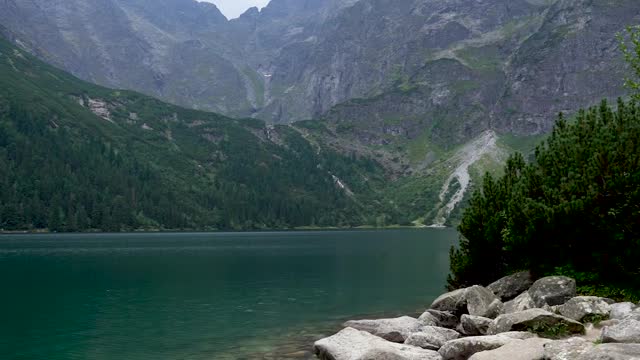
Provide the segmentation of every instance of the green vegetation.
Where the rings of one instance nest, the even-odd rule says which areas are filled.
[[[536,149],[534,162],[527,164],[519,153],[508,160],[502,177],[495,179],[490,175],[486,175],[481,186],[471,198],[469,207],[465,211],[459,229],[462,235],[460,247],[451,251],[452,273],[449,279],[450,286],[455,287],[478,283],[487,283],[514,270],[531,269],[536,275],[567,274],[574,276],[582,286],[599,287],[606,283],[612,289],[622,289],[624,297],[629,297],[639,289],[640,224],[637,220],[640,215],[640,111],[634,102],[626,103],[620,100],[615,113],[604,100],[601,105],[579,113],[572,124],[560,117],[549,139]]]
[[[628,27],[627,32],[628,38],[631,43],[632,48],[629,48],[627,41],[623,34],[618,34],[618,40],[621,46],[622,51],[627,62],[631,67],[633,71],[634,77],[627,78],[625,81],[625,85],[636,94],[634,96],[636,100],[640,100],[640,26]]]
[[[587,314],[582,320],[581,318],[581,322],[585,323],[590,323],[594,325],[594,326],[598,326],[602,321],[605,321],[609,319],[609,316],[596,314]]]
[[[459,227],[461,238],[459,247],[451,249],[451,273],[448,280],[451,289],[477,283],[485,284],[514,271],[528,269],[538,276],[558,274],[576,278],[579,294],[634,300],[640,299],[640,266],[637,260],[640,256],[640,198],[640,110],[635,97],[629,103],[619,99],[615,111],[604,99],[600,106],[580,111],[572,121],[566,121],[561,113],[552,133],[535,151],[533,159],[529,164],[519,153],[509,157],[503,175],[496,179],[489,174],[485,175],[482,186],[472,195]],[[628,28],[633,47],[631,51],[620,35],[622,49],[636,76],[640,78],[640,28]],[[627,86],[637,94],[640,87],[634,80],[627,80]]]
[[[260,75],[250,68],[248,67],[243,69],[243,73],[250,81],[252,85],[256,99],[256,104],[260,107],[264,106],[265,89],[264,82]]]
[[[525,331],[537,334],[543,338],[554,339],[559,339],[567,337],[572,334],[568,325],[560,322],[552,325],[551,324],[537,323],[531,326],[526,327]]]
[[[269,127],[257,120],[235,120],[214,114],[179,108],[133,92],[111,90],[86,83],[41,62],[4,41],[0,41],[0,230],[113,231],[148,229],[238,229],[291,228],[305,226],[356,226],[375,223],[382,212],[380,205],[372,201],[384,180],[380,166],[370,159],[339,153],[329,148],[317,149],[295,129],[288,126]],[[334,175],[348,185],[350,192],[337,186]]]
[[[496,46],[490,45],[492,46],[474,47],[466,47],[456,51],[456,55],[460,57],[464,62],[467,65],[473,69],[483,72],[488,72],[490,73],[495,72],[500,68],[503,61],[501,58],[499,48]]]

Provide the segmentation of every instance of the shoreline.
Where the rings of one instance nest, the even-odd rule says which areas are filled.
[[[20,230],[10,231],[0,230],[0,235],[68,235],[117,234],[186,234],[190,233],[197,234],[222,234],[245,233],[267,233],[290,232],[328,232],[351,231],[382,231],[405,230],[429,230],[453,229],[453,227],[441,226],[443,227],[425,226],[397,226],[377,227],[362,226],[358,227],[303,227],[288,229],[265,229],[243,230],[205,230],[189,229],[185,230],[173,229],[146,229],[126,231],[106,232],[97,230],[93,231],[63,232],[51,232],[47,230]]]
[[[596,360],[600,359],[623,360],[640,359],[640,305],[629,302],[617,302],[611,299],[593,296],[579,296],[575,279],[564,276],[549,276],[535,279],[529,271],[523,271],[502,278],[485,287],[476,285],[441,294],[420,316],[403,316],[392,318],[362,318],[345,322],[341,331],[313,343],[313,353],[321,360],[401,359],[414,360],[524,360]]]

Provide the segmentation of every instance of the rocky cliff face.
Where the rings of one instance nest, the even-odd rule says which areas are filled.
[[[105,85],[138,90],[178,104],[240,116],[251,116],[278,122],[324,117],[334,121],[365,123],[374,143],[388,131],[402,135],[419,135],[428,130],[435,140],[462,142],[490,129],[521,134],[534,134],[548,131],[558,111],[572,111],[606,96],[613,97],[624,94],[620,84],[624,70],[614,36],[627,25],[639,22],[640,4],[633,0],[602,1],[586,0],[273,0],[264,10],[250,9],[238,19],[227,21],[214,5],[187,0],[6,0],[0,3],[0,23],[9,29],[25,47],[82,78]],[[334,107],[355,98],[369,99],[344,106]],[[385,122],[393,121],[393,130]]]

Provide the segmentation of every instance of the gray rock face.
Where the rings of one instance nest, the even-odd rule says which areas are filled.
[[[458,338],[461,336],[457,331],[440,327],[426,326],[419,331],[421,332],[412,333],[405,342],[405,344],[419,347],[431,350],[438,350],[447,342]]]
[[[452,313],[444,311],[429,309],[424,313],[420,316],[419,320],[425,322],[430,322],[435,320],[435,324],[425,324],[428,325],[433,325],[437,326],[451,329],[455,329],[459,322],[459,318]]]
[[[640,321],[631,319],[627,319],[619,322],[619,323],[612,326],[607,326],[603,328],[601,336],[602,343],[636,343],[640,344]]]
[[[541,307],[545,305],[561,305],[570,299],[576,296],[576,284],[575,280],[567,277],[559,276],[552,276],[540,279],[535,282],[528,291],[537,307]]]
[[[534,282],[530,272],[529,271],[519,272],[499,279],[486,287],[503,301],[511,300],[520,294],[528,290]]]
[[[486,288],[479,286],[473,286],[466,289],[467,310],[470,315],[485,317],[490,318],[494,318],[501,312],[503,304],[491,291]]]
[[[571,339],[560,340],[549,342],[544,345],[544,358],[550,360],[568,360],[579,359],[584,354],[588,352],[593,346],[594,344],[582,338],[569,338]]]
[[[559,329],[569,334],[581,334],[585,332],[584,326],[580,323],[571,319],[537,308],[515,313],[501,315],[493,321],[489,328],[489,334],[497,334],[509,331],[530,331],[542,334],[549,332],[555,332],[555,329]]]
[[[0,22],[49,60],[84,78],[118,87],[131,88],[185,105],[281,121],[308,118],[324,114],[336,104],[373,94],[383,94],[370,108],[394,110],[406,128],[416,123],[415,119],[432,118],[438,109],[458,120],[475,100],[486,110],[474,110],[455,131],[455,139],[473,136],[468,129],[486,130],[489,125],[498,130],[532,134],[549,129],[560,110],[572,111],[606,96],[613,97],[624,94],[618,80],[623,69],[614,36],[626,24],[632,24],[639,5],[634,1],[614,2],[506,0],[463,2],[451,0],[404,0],[391,3],[367,0],[273,1],[263,10],[251,10],[238,19],[227,21],[213,5],[191,1],[167,0],[111,0],[25,1],[7,0],[0,3]],[[445,73],[448,79],[442,81],[430,72],[442,62],[453,63],[460,71]],[[410,106],[404,107],[392,99],[394,91],[414,87],[415,93],[402,95]],[[372,119],[364,109],[359,120]],[[483,114],[491,114],[493,123]],[[461,80],[469,85],[460,88]]]
[[[421,328],[425,326],[423,322],[411,317],[403,316],[403,317],[387,319],[367,320],[353,320],[345,322],[344,326],[367,332],[392,342],[403,343],[412,333],[420,331]]]
[[[626,302],[624,303],[616,303],[611,305],[610,319],[617,319],[621,320],[625,318],[629,315],[636,309],[636,305],[630,302]]]
[[[459,289],[443,294],[435,299],[431,305],[431,309],[440,311],[449,312],[454,314],[458,314],[463,313],[465,308],[467,304],[466,293],[466,289]]]
[[[514,299],[506,302],[504,304],[502,312],[506,314],[511,313],[518,312],[530,309],[537,307],[536,306],[531,296],[527,290]]]
[[[548,339],[536,338],[530,338],[532,339],[514,341],[496,349],[477,353],[470,357],[469,360],[544,360],[544,345],[552,341]]]
[[[441,360],[440,355],[436,352],[412,346],[390,342],[382,339],[367,332],[358,330],[351,328],[346,328],[338,333],[330,337],[319,340],[314,344],[313,350],[320,360],[380,360],[384,359],[413,360]]]
[[[558,310],[560,314],[574,320],[581,322],[597,319],[599,320],[608,319],[611,311],[611,306],[602,298],[590,296],[579,296],[571,299],[564,304],[559,306]]]
[[[482,335],[486,335],[488,331],[489,326],[493,321],[492,319],[473,315],[463,314],[460,323],[459,330],[462,334],[470,336]]]
[[[510,342],[521,340],[511,338],[506,336],[495,335],[493,336],[479,336],[462,338],[450,341],[443,345],[438,352],[444,360],[467,360],[473,355],[479,352],[496,349]]]

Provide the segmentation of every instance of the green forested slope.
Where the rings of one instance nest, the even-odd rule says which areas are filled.
[[[485,176],[482,186],[473,196],[465,212],[459,229],[463,237],[459,248],[452,251],[452,274],[449,284],[454,287],[480,283],[485,284],[516,270],[531,269],[536,275],[565,274],[575,277],[584,287],[581,291],[619,298],[638,296],[640,273],[640,160],[640,109],[635,102],[626,103],[620,100],[615,111],[604,102],[599,106],[579,113],[574,121],[559,120],[552,134],[536,151],[534,161],[527,165],[521,155],[516,154],[508,160],[503,177]]]
[[[622,51],[632,71],[632,76],[626,79],[626,85],[633,93],[630,102],[619,99],[615,110],[604,99],[600,105],[580,112],[568,121],[561,114],[550,136],[537,147],[532,161],[528,164],[521,154],[510,156],[502,176],[496,178],[487,173],[481,185],[472,196],[464,212],[459,229],[461,236],[460,246],[451,250],[451,273],[448,286],[455,288],[473,284],[486,284],[505,274],[520,270],[530,270],[537,276],[560,274],[572,276],[578,280],[579,292],[621,299],[640,299],[640,152],[640,35],[640,27],[628,27],[626,36],[618,35]]]
[[[373,200],[384,181],[380,166],[374,161],[338,153],[306,140],[298,129],[288,126],[268,127],[260,121],[231,119],[214,114],[182,109],[133,92],[116,91],[88,84],[43,63],[0,40],[0,230],[47,229],[52,231],[162,229],[225,229],[284,228],[302,226],[345,226],[375,223],[379,205]],[[349,187],[343,190],[336,178]]]

